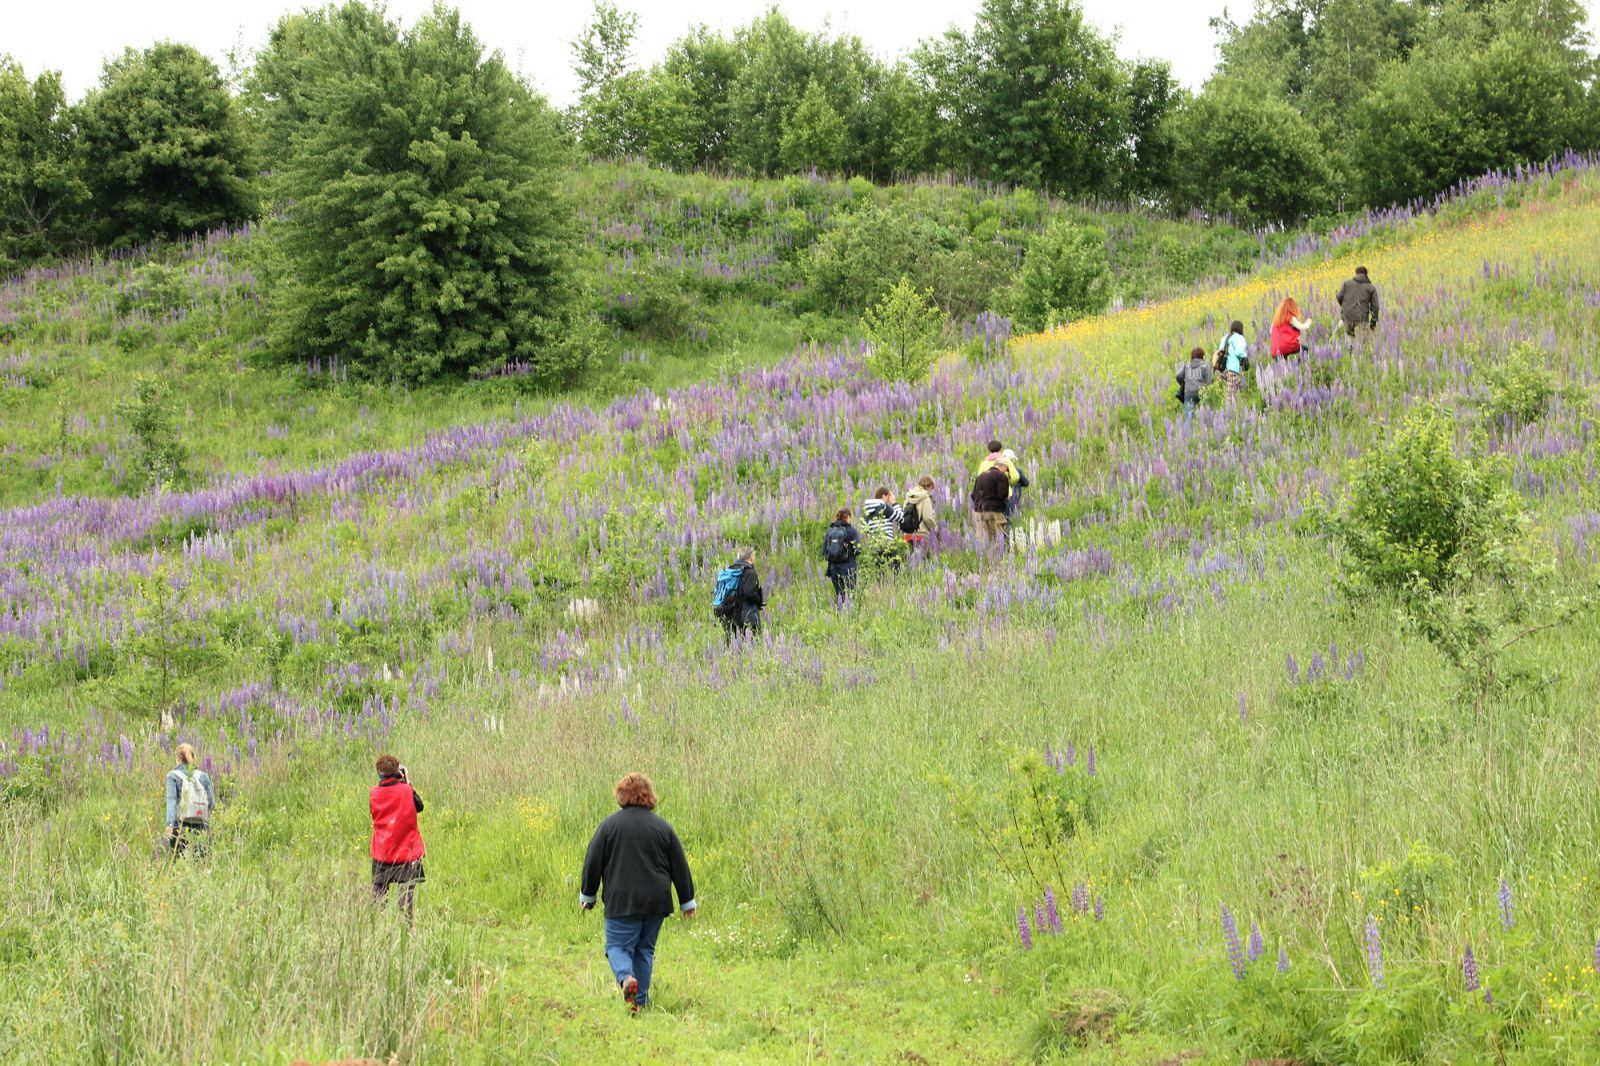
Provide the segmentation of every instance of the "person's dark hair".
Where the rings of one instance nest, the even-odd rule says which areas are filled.
[[[932,491],[936,485],[930,476],[924,475],[919,480],[917,484],[926,491]]]
[[[376,761],[376,770],[381,777],[389,777],[398,775],[400,763],[397,757],[391,754],[386,753],[379,756]]]
[[[891,491],[886,487],[879,487],[874,494],[875,499],[883,500],[888,498],[891,494]]]
[[[1230,326],[1230,333],[1235,333],[1243,336],[1244,332],[1244,327],[1242,322],[1238,320],[1234,320]]]
[[[1355,274],[1361,276],[1366,276],[1368,273],[1368,267],[1364,266],[1357,266],[1355,270]]]
[[[634,772],[628,774],[618,781],[615,787],[615,797],[620,808],[641,807],[652,810],[656,807],[658,801],[651,782],[647,776],[641,773]]]
[[[852,512],[847,508],[841,508],[836,513],[834,521],[839,522],[849,522],[852,516]]]
[[[986,447],[989,453],[995,453],[1003,450],[1003,445],[998,439],[992,439],[986,443]]]
[[[1206,353],[1204,347],[1196,346],[1190,351],[1190,359],[1199,359],[1204,360],[1206,357]]]

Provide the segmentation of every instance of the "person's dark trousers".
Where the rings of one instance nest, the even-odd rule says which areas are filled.
[[[854,565],[848,568],[837,569],[829,575],[834,589],[836,599],[842,602],[848,597],[849,592],[853,590],[856,583],[857,569]]]
[[[166,846],[173,859],[184,857],[186,853],[195,859],[203,859],[207,856],[209,827],[202,824],[185,824],[179,826],[175,834],[166,838]]]
[[[635,1002],[642,1007],[647,1004],[657,940],[666,916],[656,915],[615,919],[607,917],[604,922],[606,955],[619,987],[627,976],[633,976],[639,984]]]
[[[761,609],[753,606],[746,606],[737,610],[735,614],[722,616],[721,620],[727,641],[731,643],[734,639],[741,636],[759,637],[761,630]]]

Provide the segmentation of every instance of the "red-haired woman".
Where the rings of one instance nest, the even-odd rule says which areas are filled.
[[[684,851],[672,826],[653,812],[658,801],[649,778],[640,773],[629,773],[614,786],[619,809],[601,822],[587,849],[581,875],[580,908],[592,909],[603,884],[605,947],[607,958],[630,1011],[647,1005],[657,939],[665,919],[673,913],[672,891],[675,887],[684,918],[693,918],[697,905],[692,878]]]
[[[407,771],[393,754],[383,754],[375,761],[380,783],[371,790],[369,803],[373,826],[371,845],[373,895],[375,900],[383,900],[393,885],[398,887],[399,904],[409,924],[412,919],[415,885],[424,881],[423,857],[424,848],[418,827],[417,815],[424,810],[423,802],[409,783]]]
[[[1298,304],[1291,296],[1283,300],[1274,315],[1271,333],[1270,353],[1272,358],[1281,358],[1299,354],[1302,350],[1301,335],[1311,328],[1312,323],[1308,320],[1301,320]]]

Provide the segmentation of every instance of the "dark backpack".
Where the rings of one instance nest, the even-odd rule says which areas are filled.
[[[713,614],[724,615],[732,611],[738,599],[738,590],[743,570],[739,567],[727,567],[718,573],[715,581],[712,605]]]
[[[830,526],[825,534],[822,546],[822,556],[828,563],[841,564],[850,561],[855,555],[854,548],[849,535],[849,528],[842,526]]]
[[[900,530],[903,534],[910,535],[916,534],[921,527],[920,507],[908,504],[903,510],[900,526]]]

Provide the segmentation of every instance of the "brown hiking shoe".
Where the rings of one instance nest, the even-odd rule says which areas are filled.
[[[637,997],[639,987],[637,979],[631,975],[623,979],[621,986],[623,997],[631,1013],[637,1014],[639,1009]]]

